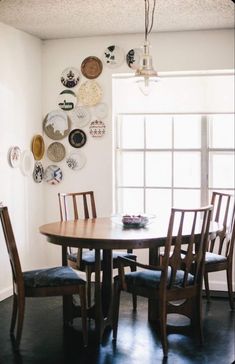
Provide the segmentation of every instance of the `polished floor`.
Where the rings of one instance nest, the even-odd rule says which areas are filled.
[[[213,298],[210,304],[203,302],[205,343],[202,348],[191,330],[186,335],[173,330],[168,334],[169,350],[168,360],[163,360],[162,351],[155,328],[150,326],[147,320],[147,303],[145,299],[138,298],[138,308],[137,313],[133,314],[131,298],[126,294],[122,295],[118,338],[116,344],[112,341],[112,333],[107,333],[102,344],[98,345],[95,338],[93,323],[90,324],[89,346],[85,349],[82,345],[82,337],[80,329],[80,321],[76,319],[73,327],[64,329],[61,324],[62,320],[61,298],[27,299],[25,319],[20,352],[14,352],[9,335],[9,329],[12,299],[10,298],[0,303],[0,364],[71,364],[153,364],[158,363],[181,364],[231,364],[235,359],[235,345],[234,322],[235,313],[230,310],[227,300],[220,298]],[[184,323],[178,321],[179,325]]]

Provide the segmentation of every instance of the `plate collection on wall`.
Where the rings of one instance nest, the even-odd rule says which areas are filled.
[[[85,146],[89,138],[95,140],[105,135],[106,131],[106,123],[104,120],[108,114],[108,105],[102,101],[103,95],[103,91],[100,84],[96,79],[102,74],[104,67],[111,68],[119,67],[125,60],[128,67],[135,69],[139,66],[141,53],[138,48],[131,48],[125,56],[123,49],[114,44],[106,47],[103,52],[100,58],[93,55],[88,56],[83,59],[79,68],[71,66],[64,68],[61,73],[60,78],[61,85],[64,87],[59,93],[57,97],[57,108],[47,113],[43,120],[42,127],[46,137],[54,141],[48,144],[47,149],[42,135],[36,134],[32,139],[31,150],[25,150],[21,151],[20,147],[15,145],[9,149],[8,156],[9,163],[12,168],[20,167],[21,172],[25,176],[32,176],[35,183],[40,183],[44,181],[54,186],[63,180],[63,173],[61,167],[56,164],[52,164],[44,168],[42,162],[46,152],[46,156],[52,163],[60,163],[64,161],[68,168],[72,170],[77,171],[83,168],[87,161],[86,155],[79,150]],[[66,143],[71,149],[66,151]],[[82,81],[83,76],[86,80]]]

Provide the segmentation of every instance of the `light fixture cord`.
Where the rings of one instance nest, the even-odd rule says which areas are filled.
[[[150,7],[149,0],[145,0],[145,40],[147,43],[148,35],[150,33],[152,29],[154,21],[154,16],[156,4],[156,0],[153,0],[153,5],[151,13],[151,23],[150,20]]]

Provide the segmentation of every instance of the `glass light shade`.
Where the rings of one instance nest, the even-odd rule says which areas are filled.
[[[148,77],[139,76],[141,77],[136,77],[136,83],[138,86],[141,92],[146,96],[148,96],[153,90],[156,83],[157,81],[158,83],[159,79],[158,77]]]
[[[159,81],[159,78],[157,73],[154,69],[152,63],[152,57],[149,52],[149,43],[145,41],[143,53],[141,60],[141,65],[139,69],[138,68],[135,74],[137,84],[142,93],[146,96],[150,94],[151,90],[154,86],[155,83]]]

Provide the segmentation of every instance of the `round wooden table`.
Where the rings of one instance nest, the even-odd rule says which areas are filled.
[[[157,264],[159,246],[163,246],[167,235],[168,221],[163,221],[155,220],[145,228],[133,229],[123,227],[121,223],[113,222],[111,218],[96,218],[94,219],[82,219],[71,221],[55,222],[44,225],[39,228],[40,233],[46,236],[48,241],[51,243],[62,246],[62,264],[67,266],[67,246],[83,248],[95,249],[95,323],[96,329],[101,340],[104,329],[108,326],[112,326],[113,270],[112,250],[140,249],[149,248],[149,264]],[[64,313],[71,319],[77,315],[76,310],[64,298]],[[103,252],[103,264],[102,285],[101,283],[101,249]],[[211,228],[212,233],[218,231],[218,224],[212,223]],[[150,312],[152,308],[149,308],[149,317],[151,316]]]

